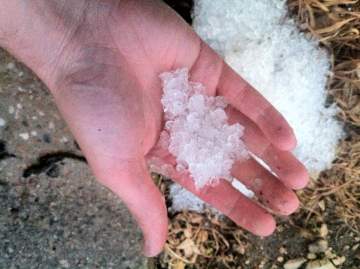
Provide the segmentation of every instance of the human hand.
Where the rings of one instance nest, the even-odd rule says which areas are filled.
[[[7,14],[1,12],[12,11],[18,16],[19,25],[7,25],[8,31],[3,37],[3,45],[33,70],[47,84],[55,99],[56,104],[70,127],[98,180],[114,192],[124,201],[139,224],[144,234],[146,255],[153,256],[161,251],[167,236],[167,213],[163,197],[152,181],[147,168],[147,160],[154,157],[175,168],[174,157],[156,145],[163,126],[163,111],[160,101],[162,94],[159,73],[186,66],[190,71],[191,80],[200,82],[205,85],[208,95],[222,95],[230,104],[227,111],[231,123],[238,122],[245,127],[244,140],[250,151],[265,161],[278,176],[278,178],[266,170],[252,158],[246,161],[235,163],[231,173],[255,192],[260,201],[275,214],[288,215],[295,211],[299,202],[292,189],[304,188],[308,179],[306,169],[289,151],[295,147],[296,142],[291,129],[281,115],[255,90],[223,62],[221,58],[203,42],[184,21],[160,1],[107,1],[35,0],[30,3],[20,0],[8,1],[0,0],[0,24],[5,25],[1,20]],[[228,216],[237,224],[255,234],[264,236],[272,233],[275,228],[274,218],[263,208],[234,189],[229,182],[221,181],[217,186],[207,186],[197,191],[191,179],[179,175],[173,168],[169,173],[173,179]],[[26,18],[16,10],[27,13]]]

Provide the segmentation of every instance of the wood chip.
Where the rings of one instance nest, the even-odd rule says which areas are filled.
[[[302,257],[301,258],[291,259],[293,260],[288,260],[284,265],[284,269],[297,269],[301,267],[306,261],[306,259]]]

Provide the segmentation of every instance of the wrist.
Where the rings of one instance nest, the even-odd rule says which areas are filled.
[[[85,12],[86,0],[34,0],[30,1],[26,0],[0,0],[0,46],[7,50],[31,69],[51,88],[51,78],[59,65],[58,61],[62,58],[61,56],[64,52],[71,38],[84,16]]]
[[[16,0],[12,1],[0,0],[0,46],[6,49],[11,45],[11,40],[15,38],[17,31],[18,33],[18,27],[20,23],[19,19],[20,15],[20,9],[18,9],[18,4]]]

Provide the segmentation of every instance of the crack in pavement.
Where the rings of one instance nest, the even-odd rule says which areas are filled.
[[[76,154],[71,152],[58,151],[53,153],[48,153],[39,157],[36,162],[30,165],[26,168],[24,169],[23,174],[23,178],[27,178],[32,175],[38,175],[42,173],[46,173],[48,176],[53,177],[57,177],[59,172],[58,163],[65,159],[69,159],[76,160],[82,162],[87,163],[85,157]]]

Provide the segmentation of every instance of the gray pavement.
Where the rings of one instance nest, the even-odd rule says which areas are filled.
[[[67,129],[45,87],[29,71],[0,49],[0,269],[27,268],[146,268],[146,260],[141,254],[141,234],[126,208],[118,198],[97,183],[88,168],[73,138]]]

